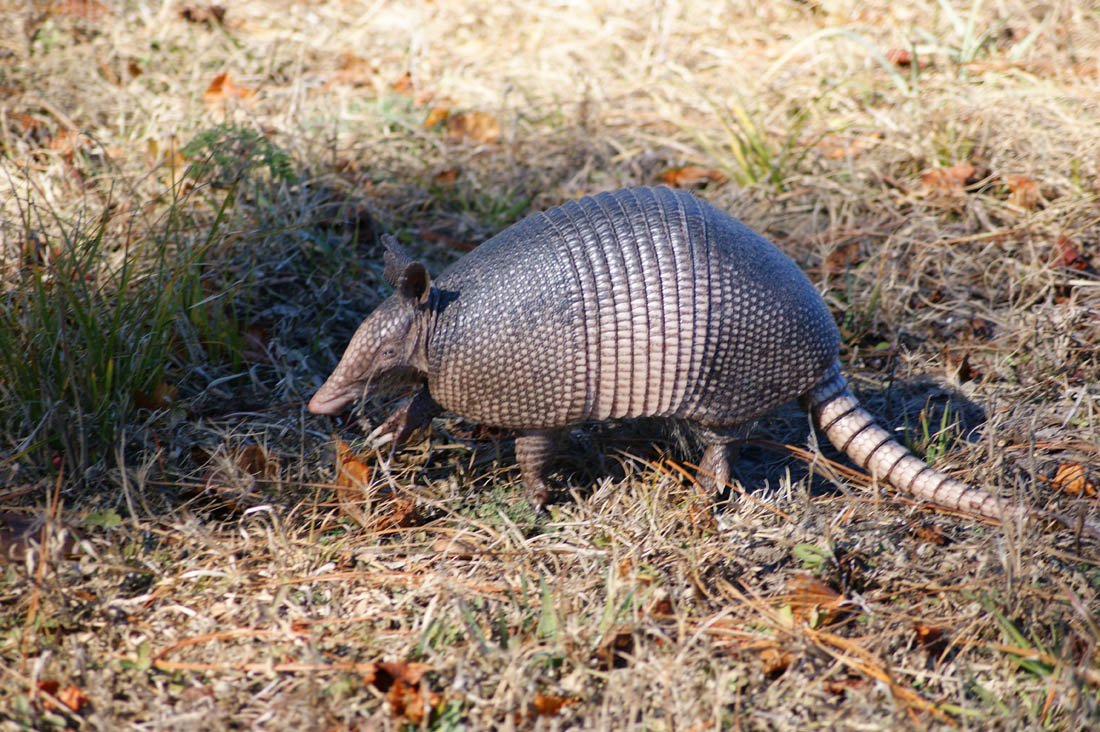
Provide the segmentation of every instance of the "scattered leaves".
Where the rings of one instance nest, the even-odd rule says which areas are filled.
[[[256,90],[236,84],[228,72],[224,71],[215,76],[204,92],[203,98],[205,106],[212,111],[223,109],[228,105],[237,102],[247,102],[253,98]]]
[[[1098,494],[1097,485],[1090,480],[1085,466],[1078,462],[1063,462],[1058,467],[1054,475],[1050,480],[1051,485],[1056,489],[1069,495],[1096,498]]]
[[[719,171],[695,165],[689,165],[667,170],[659,176],[661,182],[676,188],[698,188],[711,183],[719,185],[725,183],[729,178]]]
[[[445,125],[448,139],[454,142],[468,141],[484,144],[494,144],[500,141],[502,132],[501,123],[492,115],[485,112],[471,111],[447,116]]]
[[[1005,181],[1010,193],[1009,203],[1024,210],[1034,210],[1043,199],[1038,184],[1032,179],[1023,175],[1014,174],[1006,176]]]

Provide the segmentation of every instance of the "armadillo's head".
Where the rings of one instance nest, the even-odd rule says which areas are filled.
[[[413,382],[420,378],[425,367],[423,356],[427,307],[431,286],[429,274],[422,263],[412,260],[399,248],[391,236],[384,240],[386,266],[384,276],[395,288],[395,292],[361,323],[335,369],[309,402],[308,408],[311,413],[334,415],[341,413],[356,399],[368,396],[391,384]]]

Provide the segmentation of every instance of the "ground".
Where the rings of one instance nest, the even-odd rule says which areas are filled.
[[[377,237],[392,232],[435,271],[525,215],[587,193],[641,183],[686,187],[765,233],[806,270],[842,327],[842,362],[865,405],[915,451],[949,474],[1033,507],[1096,520],[1100,430],[1100,13],[1086,0],[677,2],[376,1],[199,3],[141,0],[0,1],[0,61],[0,721],[6,728],[261,729],[1081,729],[1100,726],[1100,551],[1095,541],[1057,523],[1003,524],[916,503],[872,481],[815,437],[795,405],[762,422],[743,450],[731,499],[713,507],[689,478],[698,451],[656,424],[582,426],[572,433],[553,478],[560,491],[544,516],[522,501],[510,434],[445,414],[399,451],[372,449],[363,438],[392,405],[370,402],[351,420],[312,417],[304,408],[362,318],[387,294]]]

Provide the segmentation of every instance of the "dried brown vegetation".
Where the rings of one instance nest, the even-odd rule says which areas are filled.
[[[1097,728],[1100,718],[1100,552],[1057,526],[998,526],[936,511],[879,490],[831,452],[806,451],[806,420],[794,409],[765,422],[744,452],[734,497],[714,513],[691,484],[681,451],[645,426],[577,429],[562,461],[559,484],[571,487],[543,518],[522,503],[508,434],[447,416],[396,455],[366,450],[359,426],[308,417],[303,407],[363,315],[385,295],[375,235],[394,231],[439,267],[528,212],[598,189],[662,182],[690,187],[768,234],[812,274],[842,324],[845,363],[869,408],[938,466],[987,489],[1041,507],[1095,514],[1100,460],[1100,16],[1085,0],[970,2],[429,2],[1,2],[0,112],[0,586],[0,722],[12,728],[611,729]]]

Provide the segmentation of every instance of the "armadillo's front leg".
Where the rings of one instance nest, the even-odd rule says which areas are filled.
[[[517,462],[521,470],[522,480],[528,500],[537,508],[542,508],[546,502],[549,495],[549,490],[545,481],[548,467],[556,452],[562,431],[555,429],[524,432],[516,438],[515,449]]]
[[[431,397],[426,386],[421,386],[414,395],[389,416],[382,424],[371,432],[370,439],[381,444],[392,440],[394,446],[406,440],[414,431],[430,423],[431,419],[441,411],[440,406]]]

